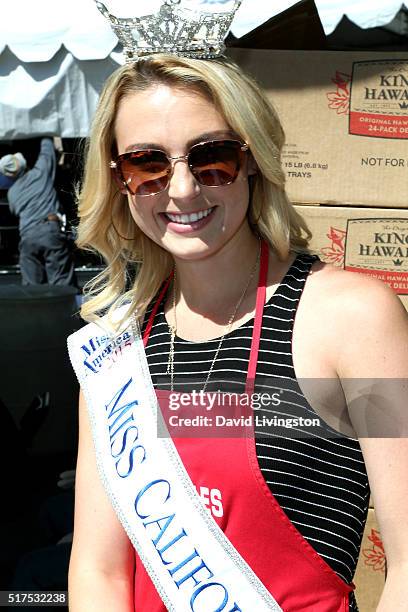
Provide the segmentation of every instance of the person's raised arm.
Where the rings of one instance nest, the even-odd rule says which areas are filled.
[[[342,346],[339,363],[339,377],[345,381],[344,387],[348,402],[350,416],[360,440],[387,560],[387,578],[377,612],[399,612],[407,609],[408,593],[408,370],[408,316],[400,302],[386,286],[362,279],[349,304],[348,335]]]
[[[79,415],[79,446],[76,476],[74,536],[69,572],[69,608],[71,612],[110,612],[114,611],[127,612],[133,611],[134,550],[112,507],[103,487],[97,470],[95,454],[85,402],[81,393]]]
[[[56,168],[56,155],[53,140],[48,137],[41,138],[40,151],[33,169],[38,171],[49,175],[53,182],[55,178]]]

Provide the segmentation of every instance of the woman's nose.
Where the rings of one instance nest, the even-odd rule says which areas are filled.
[[[200,186],[191,171],[185,158],[181,158],[173,161],[172,174],[170,178],[168,192],[169,197],[173,199],[182,199],[195,198],[200,192]]]

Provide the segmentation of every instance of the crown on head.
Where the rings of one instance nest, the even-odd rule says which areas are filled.
[[[204,59],[213,58],[222,55],[225,49],[224,40],[228,32],[234,16],[242,1],[234,0],[232,10],[221,12],[198,12],[180,6],[180,0],[165,0],[157,13],[139,17],[125,18],[120,18],[111,14],[103,3],[95,0],[99,10],[109,21],[114,32],[123,46],[127,62],[131,62],[142,56],[158,53],[168,53],[188,57]]]

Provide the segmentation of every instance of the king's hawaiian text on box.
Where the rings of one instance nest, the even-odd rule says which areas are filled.
[[[408,53],[395,52],[335,51],[292,51],[232,49],[228,53],[265,88],[279,115],[285,131],[286,139],[282,160],[286,174],[288,195],[293,202],[311,205],[317,204],[349,206],[387,207],[396,208],[408,206]]]

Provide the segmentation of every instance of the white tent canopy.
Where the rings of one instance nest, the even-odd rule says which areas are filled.
[[[47,133],[68,137],[81,137],[87,134],[102,83],[121,61],[120,55],[114,51],[117,41],[109,25],[99,12],[93,0],[35,0],[21,0],[17,2],[2,3],[0,10],[0,140],[8,140]],[[374,27],[388,23],[401,7],[401,0],[315,0],[326,34],[331,33],[344,14],[361,27]],[[232,33],[238,38],[294,4],[299,0],[243,0],[232,25]],[[139,15],[152,12],[161,5],[162,0],[106,0],[105,3],[114,14],[125,16],[135,14],[135,5]],[[211,10],[225,10],[231,0],[188,0],[190,5]]]

